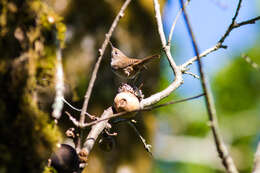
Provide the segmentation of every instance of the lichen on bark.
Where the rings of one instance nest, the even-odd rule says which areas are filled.
[[[12,0],[13,1],[2,0],[0,4],[0,92],[0,149],[1,153],[0,160],[0,170],[4,172],[41,172],[53,147],[57,142],[61,140],[61,134],[50,118],[50,111],[54,93],[54,85],[56,61],[56,44],[57,38],[62,44],[64,39],[65,26],[61,23],[61,18],[52,11],[43,1],[37,0],[24,0],[20,1]]]

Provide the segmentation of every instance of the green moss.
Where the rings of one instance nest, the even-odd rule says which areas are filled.
[[[55,75],[55,69],[57,60],[56,59],[55,49],[52,47],[45,47],[44,52],[44,56],[38,59],[37,63],[36,76],[37,84],[44,87],[50,86],[51,83],[53,83]]]
[[[0,92],[0,126],[1,138],[0,151],[2,154],[0,160],[4,162],[0,169],[9,172],[41,172],[54,146],[61,141],[62,136],[59,130],[50,119],[49,110],[40,109],[39,103],[47,100],[42,100],[43,98],[39,97],[40,89],[44,88],[47,91],[53,88],[55,73],[56,61],[56,42],[58,38],[63,44],[65,30],[65,26],[61,22],[62,19],[51,10],[43,1],[37,0],[27,0],[20,2],[15,1],[11,2],[5,0],[0,2],[0,50],[1,54],[0,67],[0,88],[6,92]],[[15,31],[18,27],[22,30],[21,36],[25,38],[18,40],[15,36]],[[50,16],[54,17],[54,23],[49,20]],[[47,92],[46,95],[51,94]]]
[[[38,16],[38,24],[42,26],[45,30],[49,31],[53,32],[52,31],[56,30],[55,32],[58,34],[55,34],[57,39],[60,41],[62,46],[64,46],[64,42],[65,38],[66,27],[62,22],[63,18],[58,15],[51,9],[45,4],[38,0],[33,0],[30,6],[32,11],[34,11]]]
[[[218,74],[214,82],[214,88],[216,92],[217,100],[221,100],[217,104],[218,108],[223,111],[232,113],[240,111],[249,109],[253,107],[257,104],[257,100],[259,99],[260,93],[259,95],[260,76],[255,69],[245,62],[245,60],[239,57],[235,59],[232,63],[220,72]]]
[[[57,171],[52,167],[47,167],[47,165],[44,169],[43,173],[57,173]]]

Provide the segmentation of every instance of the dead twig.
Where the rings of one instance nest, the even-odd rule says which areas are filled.
[[[81,127],[83,128],[91,126],[96,124],[102,121],[108,120],[114,118],[122,116],[128,113],[131,113],[143,111],[149,111],[162,107],[169,105],[185,102],[191,100],[204,96],[204,94],[199,94],[199,95],[183,99],[169,102],[163,104],[147,107],[137,110],[129,112],[123,111],[125,112],[121,112],[111,115],[110,117],[104,118],[99,118],[98,120],[90,122],[91,123],[86,123]]]
[[[183,82],[182,73],[180,68],[176,65],[175,61],[174,61],[170,51],[170,45],[167,45],[162,23],[161,15],[160,10],[160,6],[158,2],[158,0],[153,0],[154,4],[155,15],[158,31],[161,41],[162,47],[166,55],[168,62],[169,62],[174,74],[175,74],[175,78],[174,80],[168,87],[161,91],[149,97],[142,100],[140,104],[141,108],[143,108],[147,106],[149,106],[158,102],[169,95],[180,86]]]
[[[81,157],[83,157],[83,160],[87,160],[87,158],[93,147],[98,137],[103,130],[107,127],[108,119],[107,120],[101,121],[97,123],[92,126],[90,131],[86,139],[82,149],[80,152]],[[110,107],[104,111],[100,118],[104,119],[107,118],[111,117],[113,114],[113,112],[112,107]],[[83,166],[84,168],[84,165]]]
[[[80,125],[80,124],[69,112],[65,111],[65,113],[76,127],[79,127]]]
[[[238,27],[249,24],[256,24],[254,23],[258,20],[260,20],[260,16],[258,16],[254,18],[249,20],[244,21],[239,23],[235,23],[233,26],[233,28],[237,28]]]
[[[206,106],[209,118],[210,124],[214,139],[217,150],[222,161],[222,163],[228,173],[236,173],[238,172],[236,167],[231,156],[229,155],[228,150],[219,132],[218,127],[215,107],[211,93],[208,87],[208,83],[206,82],[205,75],[203,69],[203,65],[200,59],[201,58],[198,58],[198,66],[200,74],[201,82],[202,87],[205,94],[205,98]],[[199,52],[198,46],[197,46],[193,32],[186,12],[185,8],[183,4],[183,0],[180,0],[183,10],[183,15],[186,26],[188,30],[196,56],[199,57]],[[232,25],[234,23],[241,5],[241,0],[240,0],[238,4],[238,6],[235,15],[232,20]],[[227,34],[228,36],[228,32],[226,32]],[[225,38],[226,36],[222,37]],[[223,41],[219,43],[221,43],[224,41],[220,40]]]
[[[195,78],[200,79],[199,76],[191,72],[185,71],[182,73],[187,74]]]
[[[228,28],[224,34],[219,40],[216,45],[206,50],[199,56],[200,58],[204,57],[213,52],[221,48],[227,49],[226,48],[228,47],[224,45],[223,44],[225,40],[233,29],[246,25],[250,24],[254,24],[255,22],[260,20],[260,16],[258,16],[254,18],[237,23],[236,20],[237,17],[240,9],[242,0],[239,0],[235,13],[234,17],[232,19],[231,23],[228,27]],[[192,64],[198,59],[196,55],[195,57],[191,58],[186,62],[180,66],[182,71],[185,71],[187,67],[188,66]]]
[[[171,43],[173,32],[175,28],[177,22],[182,13],[182,9],[180,9],[177,14],[173,22],[170,32],[168,37],[168,41],[167,45],[170,45]],[[189,4],[190,0],[187,0],[184,6],[187,6]]]
[[[144,138],[137,129],[135,125],[134,126],[133,122],[128,122],[128,123],[133,129],[138,136],[141,140],[144,146],[144,147],[148,153],[152,156],[153,156],[151,151],[152,145],[146,143],[146,140]]]

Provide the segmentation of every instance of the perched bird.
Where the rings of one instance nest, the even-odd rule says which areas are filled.
[[[112,49],[111,54],[111,67],[115,74],[124,79],[135,79],[136,77],[145,66],[150,60],[155,59],[160,57],[160,55],[153,55],[142,59],[130,58],[126,56],[123,52],[113,46],[113,44],[109,41],[110,44]]]

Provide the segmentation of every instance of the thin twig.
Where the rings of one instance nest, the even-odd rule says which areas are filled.
[[[260,143],[259,141],[255,155],[254,163],[254,167],[252,173],[260,173]]]
[[[73,106],[67,101],[66,100],[63,96],[62,99],[62,101],[65,103],[71,108],[76,111],[81,112],[82,110],[83,109],[79,109]],[[86,114],[84,115],[86,115],[91,119],[96,119],[98,118],[94,115],[92,115],[86,112]]]
[[[185,71],[182,73],[190,75],[195,78],[200,79],[199,76],[191,72]]]
[[[100,64],[106,48],[112,34],[119,21],[119,19],[123,17],[125,9],[126,9],[131,0],[126,0],[120,10],[113,22],[110,28],[108,34],[107,32],[106,37],[102,45],[101,49],[99,49],[99,52],[100,54],[96,63],[90,80],[87,91],[85,95],[85,98],[80,116],[80,123],[82,126],[85,122],[85,117],[87,110],[89,101],[92,91],[97,75]],[[80,145],[81,142],[79,140],[78,144]],[[78,150],[80,147],[81,146],[77,146]]]
[[[258,20],[260,20],[260,16],[256,17],[252,19],[244,21],[239,23],[235,23],[233,26],[233,28],[236,28],[244,25],[251,24],[256,24],[254,23]]]
[[[191,97],[179,100],[173,101],[158,105],[146,107],[141,109],[129,112],[123,111],[125,112],[121,112],[111,115],[110,117],[104,118],[99,118],[98,120],[90,122],[91,123],[86,123],[81,127],[83,128],[91,126],[100,122],[103,121],[118,117],[122,116],[128,113],[131,113],[143,111],[149,111],[162,107],[174,104],[180,103],[191,100],[198,98],[202,96],[204,96],[204,94],[201,94]]]
[[[204,51],[199,57],[204,57],[213,52],[221,48],[227,48],[227,46],[223,45],[223,43],[232,30],[236,28],[240,27],[244,25],[250,24],[254,24],[255,22],[260,20],[260,16],[238,23],[235,21],[237,17],[238,13],[239,12],[242,0],[240,0],[238,3],[234,17],[232,19],[231,23],[228,28],[224,34],[220,39],[215,46]],[[186,67],[190,65],[196,61],[198,59],[196,55],[195,57],[191,58],[186,62],[180,66],[182,71],[186,71]]]
[[[83,149],[85,150],[86,154],[86,156],[88,156],[94,145],[96,140],[99,135],[107,126],[108,119],[101,122],[102,121],[100,121],[91,127],[91,130],[88,135],[84,144]],[[101,118],[105,119],[106,118],[110,117],[114,114],[113,113],[112,107],[109,107],[109,108],[105,110],[101,116]]]
[[[80,124],[69,112],[65,111],[66,114],[75,126],[78,127],[80,126]]]
[[[229,154],[227,148],[224,143],[218,129],[218,126],[217,122],[215,105],[214,105],[212,96],[210,90],[208,89],[208,85],[206,81],[202,63],[200,59],[201,58],[198,58],[198,66],[200,74],[201,82],[202,87],[205,94],[205,98],[206,106],[209,118],[210,124],[211,129],[213,134],[216,147],[223,164],[223,165],[228,173],[236,173],[238,172],[233,160]],[[183,15],[186,26],[188,30],[196,56],[199,57],[199,52],[199,50],[194,37],[188,17],[186,11],[184,6],[183,8],[183,0],[180,0],[183,10]],[[238,14],[239,9],[241,4],[241,0],[240,0],[234,17],[232,21],[233,24]]]
[[[222,44],[226,38],[232,30],[233,29],[236,22],[236,19],[237,17],[241,6],[242,0],[239,0],[235,13],[234,18],[233,16],[232,21],[227,30],[225,33],[218,42],[221,46]]]
[[[177,14],[173,22],[170,32],[168,37],[168,41],[167,45],[170,45],[171,43],[173,32],[175,28],[177,22],[182,13],[182,9],[180,9]],[[187,6],[189,4],[190,0],[187,0],[184,6]]]
[[[228,48],[225,46],[216,44],[216,45],[211,48],[210,48],[206,50],[202,53],[200,54],[199,58],[200,58],[204,57],[213,52],[219,49],[220,48]],[[192,64],[196,61],[198,60],[197,56],[193,56],[195,57],[189,59],[187,62],[183,63],[180,67],[183,72],[186,71],[187,67],[188,66]]]
[[[153,0],[155,13],[155,17],[157,22],[158,33],[159,33],[163,49],[166,45],[166,41],[165,34],[163,28],[161,15],[160,10],[160,6],[158,0]]]
[[[259,71],[260,71],[260,68],[258,64],[253,61],[252,61],[250,57],[244,54],[242,54],[241,56],[244,60],[245,58],[245,61],[255,69]]]
[[[144,147],[148,153],[152,156],[153,156],[152,152],[151,151],[152,145],[146,143],[146,140],[144,138],[137,129],[135,125],[134,126],[133,122],[128,122],[128,123],[133,129],[138,136],[141,140],[144,146]]]
[[[155,15],[157,23],[158,32],[160,36],[162,46],[167,56],[167,58],[173,71],[175,74],[175,75],[177,75],[176,72],[177,73],[179,69],[178,68],[178,67],[173,59],[171,54],[170,51],[170,45],[166,45],[166,41],[165,34],[163,28],[162,20],[160,10],[160,6],[158,2],[158,0],[154,0],[153,2],[154,2]]]
[[[68,101],[66,101],[64,97],[62,99],[64,103],[65,103],[74,110],[78,111],[79,112],[83,111],[82,110],[82,109],[75,108],[75,107],[71,105]],[[88,116],[88,113],[87,114]]]
[[[147,107],[140,111],[148,111],[162,107],[170,105],[179,103],[184,102],[191,100],[196,99],[205,95],[206,94],[201,94],[191,97],[179,100],[169,102],[162,104],[149,107]]]

